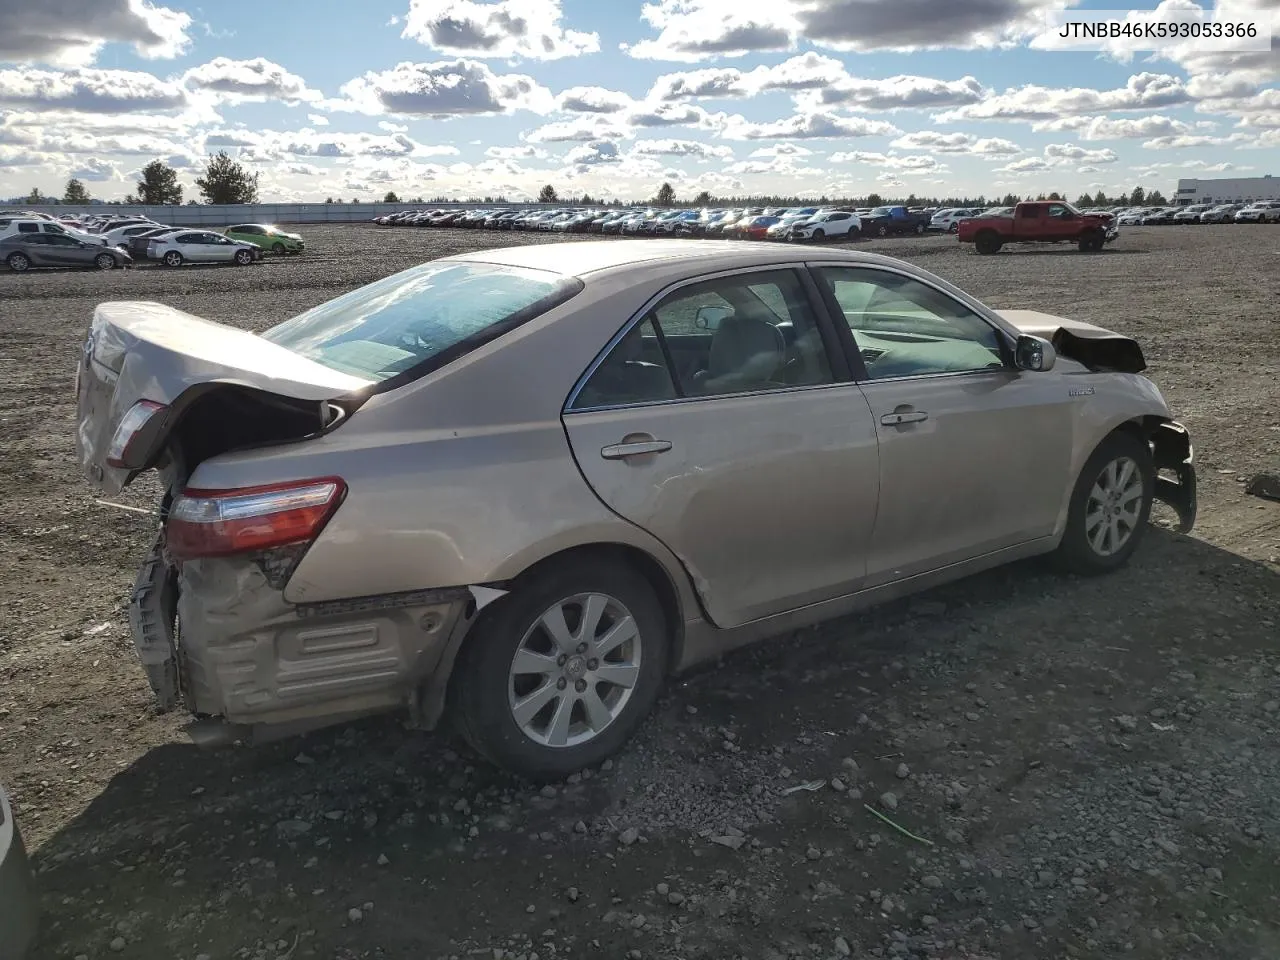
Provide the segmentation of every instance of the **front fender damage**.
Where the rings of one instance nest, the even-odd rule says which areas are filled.
[[[1157,472],[1154,497],[1174,509],[1179,521],[1177,532],[1187,534],[1194,526],[1197,514],[1197,486],[1193,448],[1189,433],[1184,426],[1174,421],[1162,421],[1156,426],[1151,435],[1153,462]],[[1175,477],[1161,476],[1159,471],[1171,471]]]

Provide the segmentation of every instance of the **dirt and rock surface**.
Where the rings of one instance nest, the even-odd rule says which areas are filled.
[[[1104,255],[1035,247],[982,258],[945,237],[866,244],[919,263],[998,307],[1030,307],[1100,323],[1139,337],[1154,378],[1195,437],[1201,481],[1201,521],[1191,538],[1154,528],[1129,569],[1101,580],[1062,580],[1037,563],[1020,564],[869,613],[767,642],[674,683],[635,742],[611,763],[550,787],[531,787],[489,770],[446,735],[423,736],[385,718],[270,746],[205,752],[187,743],[176,716],[157,716],[128,639],[124,606],[152,518],[99,505],[73,466],[72,374],[89,312],[102,299],[155,299],[219,321],[260,329],[357,285],[442,253],[499,243],[569,239],[338,225],[307,229],[308,254],[246,268],[140,268],[129,272],[0,274],[0,491],[0,778],[10,789],[31,849],[46,920],[36,956],[266,960],[293,958],[816,958],[1264,958],[1280,954],[1280,505],[1243,494],[1244,477],[1280,466],[1280,233],[1269,227],[1132,228]],[[144,484],[118,499],[145,509],[155,491]]]

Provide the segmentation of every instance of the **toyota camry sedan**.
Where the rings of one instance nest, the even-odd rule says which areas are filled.
[[[605,759],[634,733],[670,675],[746,643],[1036,554],[1080,575],[1116,571],[1139,549],[1155,499],[1172,507],[1184,532],[1196,519],[1191,441],[1149,379],[1140,345],[1119,333],[1032,310],[994,310],[941,278],[895,259],[854,251],[666,239],[555,245],[513,247],[435,259],[347,293],[256,335],[151,302],[106,302],[96,307],[78,364],[78,456],[88,481],[108,494],[155,468],[166,487],[154,549],[141,563],[129,615],[139,658],[162,708],[189,710],[207,741],[262,740],[382,711],[399,711],[427,730],[449,715],[483,757],[527,777],[558,777]]]

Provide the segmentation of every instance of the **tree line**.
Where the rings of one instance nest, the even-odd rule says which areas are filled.
[[[874,192],[863,196],[827,197],[767,195],[715,196],[705,189],[690,199],[688,206],[793,206],[817,203],[826,206],[874,207],[889,204],[936,207],[966,207],[1011,206],[1023,200],[1051,201],[1068,199],[1058,191],[1021,196],[1009,192],[999,199],[982,196],[926,196],[886,197]],[[259,173],[249,171],[223,151],[209,157],[203,175],[194,182],[205,204],[249,204],[259,202]],[[123,199],[125,204],[172,205],[183,204],[183,188],[173,167],[157,159],[141,168],[135,191]],[[1157,189],[1149,192],[1139,185],[1130,192],[1110,197],[1102,191],[1080,194],[1074,202],[1079,206],[1159,206],[1169,203]],[[617,198],[607,201],[592,198],[589,194],[562,199],[552,184],[543,185],[537,197],[538,203],[570,203],[583,206],[624,206],[630,203]],[[61,202],[71,204],[89,204],[93,199],[80,179],[68,179]],[[678,206],[678,199],[672,183],[664,182],[647,202],[660,207]],[[30,204],[60,202],[35,188],[23,201]],[[508,203],[507,197],[471,197],[461,202]],[[401,203],[401,197],[389,190],[381,200],[386,203]],[[426,203],[457,203],[459,198],[435,197]],[[329,196],[325,203],[340,202]],[[424,203],[420,196],[413,202]],[[191,198],[187,204],[199,202]]]

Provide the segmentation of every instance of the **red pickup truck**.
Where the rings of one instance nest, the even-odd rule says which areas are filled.
[[[1051,201],[1047,202],[1025,202],[1017,204],[1011,217],[978,217],[959,221],[957,239],[963,243],[974,243],[979,254],[996,254],[1006,243],[1045,242],[1075,242],[1081,252],[1097,252],[1118,237],[1117,220],[1109,214],[1084,214],[1065,202]]]

